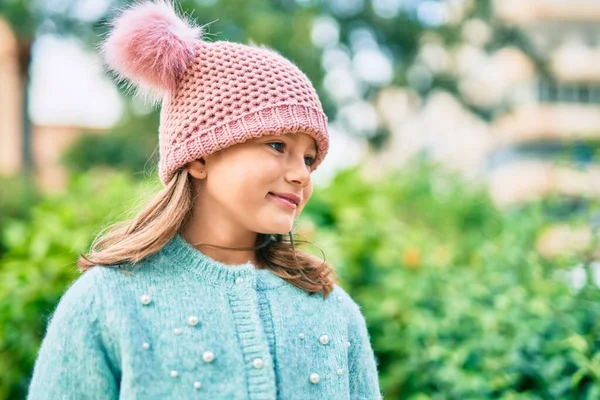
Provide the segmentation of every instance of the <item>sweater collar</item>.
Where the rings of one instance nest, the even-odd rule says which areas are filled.
[[[225,264],[214,259],[195,248],[184,239],[179,232],[161,249],[161,253],[169,260],[167,262],[172,265],[174,264],[188,271],[201,276],[203,280],[213,285],[222,286],[251,285],[255,285],[256,289],[265,289],[274,288],[286,284],[286,281],[273,273],[268,269],[258,269],[255,265],[250,262],[239,264]]]

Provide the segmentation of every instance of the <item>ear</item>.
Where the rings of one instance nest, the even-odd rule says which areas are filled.
[[[206,170],[206,162],[203,157],[202,158],[189,162],[185,167],[190,175],[197,179],[205,179],[207,175]]]

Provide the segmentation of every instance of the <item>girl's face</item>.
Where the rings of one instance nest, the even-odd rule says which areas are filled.
[[[198,196],[195,207],[200,213],[197,220],[210,219],[212,227],[216,225],[231,228],[237,226],[248,231],[258,233],[285,234],[291,231],[294,220],[298,217],[312,194],[311,165],[316,156],[316,143],[312,137],[303,133],[296,134],[272,135],[251,139],[241,144],[236,144],[205,158],[206,164],[195,161],[192,168],[196,172],[204,170],[200,176],[191,171],[192,175],[199,179]],[[298,195],[300,202],[295,206],[273,195],[273,193]]]

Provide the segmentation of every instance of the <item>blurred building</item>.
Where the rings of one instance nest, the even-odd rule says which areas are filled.
[[[600,165],[593,162],[600,140],[600,2],[593,0],[530,0],[526,1],[508,0],[495,0],[494,5],[498,18],[522,32],[532,46],[529,56],[535,66],[534,73],[517,74],[512,77],[513,85],[506,90],[501,114],[492,122],[491,131],[496,143],[491,158],[491,190],[494,197],[500,204],[512,204],[530,200],[552,193],[575,198],[600,197]]]
[[[492,145],[488,123],[471,112],[456,98],[447,92],[436,92],[424,99],[411,89],[396,87],[390,87],[380,91],[376,100],[377,108],[383,125],[390,130],[390,138],[384,149],[378,150],[369,149],[363,164],[363,173],[369,177],[378,176],[390,169],[394,169],[415,157],[423,156],[448,168],[459,172],[468,179],[481,179],[481,170]]]
[[[489,21],[473,20],[465,23],[463,43],[455,48],[445,48],[441,40],[432,35],[420,44],[420,52],[407,74],[409,85],[402,87],[389,87],[379,92],[376,103],[381,123],[391,134],[389,143],[383,151],[371,151],[365,162],[365,172],[370,175],[383,174],[388,168],[395,168],[416,155],[425,155],[432,160],[486,184],[495,203],[502,207],[529,202],[552,194],[571,201],[573,207],[586,203],[587,199],[600,199],[600,164],[596,162],[600,145],[600,0],[492,0],[495,18],[524,37],[525,46],[508,46],[488,55],[484,47],[487,39],[493,34]],[[589,245],[592,239],[591,227],[575,229],[556,224],[540,237],[539,249],[547,256]],[[481,119],[450,93],[436,91],[424,99],[413,89],[437,72],[447,73],[457,78],[457,86],[464,101],[491,111],[491,121]]]
[[[22,100],[21,91],[21,83],[19,79],[17,56],[17,44],[16,39],[7,23],[0,18],[0,175],[10,175],[15,174],[20,170],[21,162],[21,149],[22,143],[20,133],[22,130],[21,107]]]
[[[569,198],[577,202],[592,198],[600,199],[600,164],[596,161],[600,140],[600,2],[593,0],[494,0],[495,14],[506,24],[511,25],[524,34],[531,46],[530,61],[536,64],[535,73],[513,76],[514,84],[505,92],[503,111],[492,123],[491,131],[495,141],[495,148],[491,156],[490,190],[495,200],[502,206],[536,199],[551,194]],[[539,239],[538,248],[544,254],[549,256],[584,250],[593,241],[590,226],[575,228],[563,225],[557,225],[548,229]]]
[[[24,117],[22,87],[23,83],[19,75],[17,57],[17,41],[8,24],[0,18],[0,176],[8,177],[17,175],[23,169],[23,123]],[[32,150],[35,178],[40,189],[47,192],[54,192],[63,190],[67,184],[68,174],[66,169],[61,162],[61,156],[70,145],[82,134],[94,133],[101,134],[104,130],[95,128],[65,125],[47,125],[33,124],[32,129]]]

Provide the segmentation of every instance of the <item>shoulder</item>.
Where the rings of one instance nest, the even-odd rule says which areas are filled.
[[[118,302],[118,297],[125,285],[117,283],[126,276],[115,267],[94,266],[83,273],[72,282],[64,292],[53,311],[49,313],[43,342],[56,345],[81,346],[89,346],[93,343],[99,343],[108,337],[113,330],[108,322],[107,315],[114,312]]]
[[[367,322],[363,314],[361,305],[347,293],[347,291],[337,284],[335,284],[334,289],[331,294],[340,304],[341,310],[347,320],[350,330],[356,330],[365,334],[367,330]]]
[[[70,340],[75,337],[81,337],[97,322],[98,314],[100,303],[97,298],[97,292],[96,288],[99,274],[94,267],[81,275],[68,285],[55,307],[49,314],[48,321],[46,328],[45,342],[52,342],[63,343],[67,338]]]
[[[115,265],[105,266],[97,265],[84,272],[75,279],[68,288],[65,294],[72,298],[89,297],[84,294],[93,295],[102,291],[107,287],[122,281],[130,279],[133,275],[130,270],[123,268],[124,266]]]
[[[105,326],[102,322],[101,314],[103,305],[98,299],[98,282],[105,272],[94,267],[85,272],[72,282],[60,299],[48,322],[43,339],[39,348],[28,393],[28,399],[65,398],[82,398],[87,397],[79,390],[85,387],[89,393],[99,393],[100,388],[105,391],[110,390],[110,396],[115,392],[111,372],[116,370],[115,363],[109,368],[108,363],[116,359],[114,350],[106,348],[105,335]]]
[[[80,275],[68,285],[58,304],[58,311],[62,308],[71,309],[80,304],[85,307],[87,307],[93,304],[95,299],[95,288],[97,284],[99,274],[95,266]]]
[[[294,292],[297,297],[302,298],[308,298],[312,307],[319,305],[323,305],[325,307],[333,307],[340,310],[346,315],[352,318],[362,317],[361,307],[339,284],[335,283],[332,290],[326,298],[322,292],[314,293],[311,294],[290,284],[286,286],[290,290]]]
[[[76,314],[83,313],[93,316],[100,306],[102,302],[100,298],[102,294],[106,292],[116,282],[123,279],[125,274],[119,270],[118,266],[94,266],[81,274],[72,282],[67,287],[60,299],[53,314],[53,319],[61,317],[71,317]]]
[[[53,314],[52,320],[62,317],[68,317],[80,313],[93,311],[97,303],[97,290],[98,282],[102,279],[105,273],[96,267],[92,267],[79,276],[67,286],[59,301]]]
[[[362,317],[361,307],[342,287],[337,284],[334,284],[334,288],[331,294],[341,305],[342,309],[346,312],[349,317],[354,318]]]

